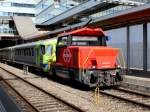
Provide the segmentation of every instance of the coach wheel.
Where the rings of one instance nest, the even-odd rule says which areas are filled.
[[[56,73],[55,68],[52,68],[52,72],[53,76],[56,76]]]

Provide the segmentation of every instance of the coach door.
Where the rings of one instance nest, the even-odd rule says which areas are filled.
[[[45,53],[45,45],[41,45],[40,48],[40,64],[43,64],[43,57]]]

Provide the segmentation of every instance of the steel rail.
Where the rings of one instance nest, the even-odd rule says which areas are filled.
[[[0,68],[2,69],[12,75],[13,75],[18,78],[32,86],[46,94],[52,97],[65,104],[79,112],[84,112],[87,110],[84,110],[72,104],[71,104],[64,100],[59,98],[59,97],[56,96],[50,93],[35,85],[30,82],[28,82],[28,81],[24,79],[9,71],[1,67]],[[30,106],[30,103],[29,104]],[[31,105],[32,105],[32,104],[31,103]],[[33,108],[34,108],[34,107],[33,106]],[[39,111],[38,110],[38,112],[39,112]]]
[[[122,96],[116,95],[109,93],[108,93],[105,91],[100,91],[101,94],[109,96],[122,100],[135,104],[139,105],[143,107],[150,108],[150,104],[145,104],[141,102],[136,101],[131,99],[125,98]],[[138,93],[130,91],[128,92],[127,90],[123,90],[119,89],[117,90],[123,91],[129,93],[131,93],[137,95],[141,95],[142,97],[146,96],[144,97],[149,97],[149,96]]]
[[[10,85],[5,79],[0,76],[0,80],[4,82],[6,84],[17,94],[30,106],[32,106],[30,107],[36,111],[34,112],[39,112],[36,107],[35,107],[25,98],[14,88],[12,88],[14,87]]]
[[[124,89],[126,88],[118,87],[120,88],[115,88],[115,89],[126,92],[133,94],[139,95],[145,97],[150,97],[150,94],[148,94],[136,91],[133,91],[129,89]]]

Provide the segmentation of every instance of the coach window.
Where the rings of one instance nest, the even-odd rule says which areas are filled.
[[[21,51],[22,57],[23,55],[23,48]]]
[[[24,48],[24,56],[26,56],[26,50]]]
[[[26,55],[25,50],[24,48],[24,57]]]
[[[29,47],[29,56],[31,56],[31,51]]]
[[[32,56],[34,56],[34,48],[32,48]]]
[[[28,50],[28,56],[31,56],[30,47]]]
[[[30,49],[29,48],[27,49],[28,55],[29,57],[30,55]]]
[[[27,50],[27,56],[30,56],[30,52],[28,47]]]
[[[24,49],[22,51],[23,53],[23,57],[25,54],[24,53]]]
[[[29,51],[29,55],[32,56],[32,52],[30,47]]]
[[[18,48],[17,50],[17,56],[18,54]]]
[[[41,45],[40,50],[40,54],[43,55],[45,54],[45,46],[43,45]]]
[[[18,49],[18,55],[20,55],[20,49]]]
[[[26,56],[28,56],[28,49],[26,49]]]
[[[52,52],[52,48],[49,44],[49,46],[47,46],[46,51],[47,54],[51,54]]]
[[[31,48],[31,56],[34,56],[34,50],[35,49]]]
[[[26,56],[28,56],[28,49],[26,47]]]
[[[30,56],[31,56],[31,52],[30,48],[28,49],[29,55]]]
[[[17,50],[15,50],[15,55],[17,55]]]
[[[27,56],[29,56],[29,49],[27,47]]]
[[[27,57],[28,53],[27,49],[25,49],[25,50],[25,54]]]
[[[16,51],[16,57],[17,55],[17,49]]]
[[[19,49],[19,54],[21,57],[21,49]]]

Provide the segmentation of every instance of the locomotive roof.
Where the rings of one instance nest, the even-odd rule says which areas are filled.
[[[100,28],[89,28],[85,27],[80,29],[79,29],[68,32],[67,32],[60,34],[60,36],[69,35],[82,36],[105,36],[105,35],[104,31]]]

